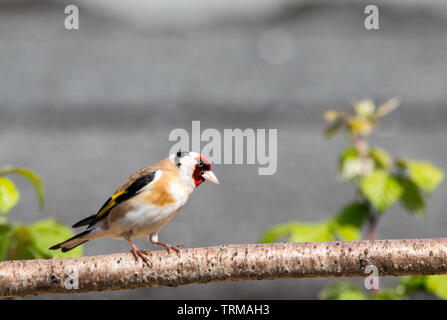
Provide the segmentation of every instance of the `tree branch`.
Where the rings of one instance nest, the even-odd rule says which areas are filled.
[[[447,274],[447,239],[424,239],[422,240],[393,240],[293,243],[233,245],[203,248],[183,249],[179,258],[175,253],[169,254],[165,251],[153,251],[150,266],[140,261],[136,262],[133,256],[129,253],[73,258],[56,258],[49,260],[6,261],[0,263],[0,297],[9,297],[55,293],[68,293],[125,289],[158,286],[176,286],[189,284],[225,281],[256,280],[290,278],[343,277],[367,276],[364,272],[366,266],[375,265],[379,271],[379,276],[395,276],[429,274]]]

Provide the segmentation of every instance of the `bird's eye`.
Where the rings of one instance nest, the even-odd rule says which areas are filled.
[[[178,152],[176,153],[178,154],[176,154],[179,159],[182,155],[182,152],[180,151]]]
[[[198,166],[202,168],[205,164],[202,160],[199,160],[198,165]]]

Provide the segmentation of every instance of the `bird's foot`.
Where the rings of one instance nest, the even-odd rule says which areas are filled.
[[[175,246],[170,245],[165,243],[157,242],[153,244],[155,244],[164,247],[166,249],[169,254],[171,249],[172,250],[175,252],[176,252],[177,256],[180,257],[180,248],[184,248],[184,245],[182,244],[178,244]]]
[[[138,258],[140,258],[147,264],[151,267],[152,267],[152,264],[146,256],[147,255],[152,256],[152,255],[151,251],[142,249],[132,248],[131,252],[133,255],[136,261],[138,261]]]
[[[138,262],[138,258],[141,258],[148,266],[152,267],[152,263],[147,259],[146,255],[148,255],[152,256],[152,254],[149,250],[139,249],[137,247],[132,241],[129,236],[126,236],[125,238],[129,243],[132,249],[131,248],[131,253],[132,253],[136,261]]]

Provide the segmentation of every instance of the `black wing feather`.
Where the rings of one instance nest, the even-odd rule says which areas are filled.
[[[120,203],[129,199],[136,195],[140,190],[153,181],[156,171],[147,174],[142,176],[135,180],[129,187],[122,191],[117,192],[113,196],[108,199],[96,214],[88,217],[74,224],[72,227],[75,228],[87,225],[90,227],[97,223],[100,220],[105,217],[110,213],[111,209]]]

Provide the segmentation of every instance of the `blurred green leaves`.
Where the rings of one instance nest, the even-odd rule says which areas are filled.
[[[31,170],[26,168],[20,167],[12,167],[8,166],[0,169],[0,177],[6,174],[17,174],[28,180],[32,184],[35,189],[38,196],[39,202],[39,206],[40,210],[43,210],[45,198],[45,194],[42,180],[38,174]],[[1,191],[0,193],[0,199],[1,197]]]
[[[399,291],[392,288],[386,288],[381,290],[370,298],[372,300],[408,300],[409,296],[404,293]]]
[[[403,206],[407,211],[416,215],[421,216],[425,213],[427,199],[436,189],[442,181],[444,177],[444,172],[439,168],[433,164],[427,161],[415,161],[407,159],[397,159],[396,164],[399,169],[398,173],[396,176],[403,190],[402,198],[400,199]]]
[[[24,178],[30,182],[36,191],[39,201],[39,207],[42,211],[45,200],[45,194],[42,180],[36,173],[29,169],[20,167],[5,167],[0,170],[0,214],[0,254],[0,260],[15,260],[58,257],[82,256],[82,247],[78,247],[66,253],[55,251],[50,251],[48,248],[56,243],[61,242],[75,234],[67,227],[53,219],[42,220],[30,225],[23,225],[19,223],[12,223],[4,216],[11,211],[18,202],[20,198],[20,194],[14,182],[4,175],[18,175]]]
[[[404,177],[398,177],[397,180],[402,188],[403,192],[401,198],[401,202],[403,206],[408,212],[413,213],[420,216],[425,213],[426,206],[426,202],[420,190],[416,184],[408,178]]]
[[[361,238],[359,229],[363,224],[368,213],[368,206],[362,203],[352,203],[345,207],[332,218],[328,220],[318,223],[305,223],[294,221],[278,225],[268,229],[264,234],[260,242],[265,243],[274,242],[286,237],[290,242],[317,241],[348,240],[357,240]]]
[[[389,170],[392,165],[392,160],[388,153],[382,149],[377,147],[373,147],[369,149],[366,155],[362,158],[359,154],[358,150],[353,145],[344,150],[340,156],[339,163],[339,171],[342,178],[349,180],[357,178],[357,179],[367,175],[378,169]]]
[[[368,214],[369,210],[368,205],[364,203],[358,202],[354,202],[342,208],[337,214],[334,219],[334,221],[341,226],[350,226],[354,228],[361,228]]]
[[[19,202],[20,194],[15,185],[11,180],[5,177],[0,176],[0,213],[5,215]]]
[[[259,242],[266,243],[274,242],[282,238],[287,237],[287,240],[291,242],[312,241],[330,241],[334,238],[332,234],[327,223],[304,223],[293,221],[290,222],[274,226],[265,232],[263,237]]]
[[[444,172],[433,164],[427,161],[417,161],[406,159],[398,159],[394,162],[388,153],[382,149],[377,147],[371,147],[364,158],[360,157],[359,152],[354,146],[350,146],[342,152],[339,158],[339,171],[342,178],[350,181],[356,185],[359,189],[361,196],[365,197],[374,207],[377,211],[382,212],[386,210],[399,200],[404,208],[410,213],[420,216],[424,215],[426,207],[427,196],[431,196],[444,178]]]
[[[48,248],[69,238],[75,235],[71,230],[71,229],[53,219],[47,219],[35,223],[30,226],[32,236],[31,241],[32,246],[45,258],[58,257],[74,257],[82,255],[82,246],[77,247],[69,252],[63,253],[60,251],[49,250]]]
[[[426,161],[408,161],[407,163],[408,173],[411,180],[420,188],[425,192],[431,195],[442,181],[444,177],[443,171],[431,163]]]
[[[425,279],[425,289],[430,292],[431,292],[437,296],[442,299],[447,299],[447,278],[446,274],[441,276],[426,276]]]
[[[56,243],[61,242],[75,234],[67,227],[52,219],[45,219],[28,226],[19,224],[5,224],[0,227],[0,260],[16,260],[59,257],[73,257],[82,255],[82,248],[78,247],[66,253],[62,253],[58,251],[51,251],[48,248]]]
[[[2,260],[9,245],[10,238],[11,234],[11,228],[9,224],[7,222],[5,218],[4,220],[0,220],[0,261]]]
[[[323,300],[368,300],[367,296],[355,285],[349,282],[335,282],[323,289],[320,293],[319,298]]]
[[[376,168],[385,169],[383,170],[388,170],[391,168],[392,164],[392,160],[389,154],[384,150],[378,147],[372,147],[369,151],[369,155],[374,162]]]
[[[437,276],[409,276],[401,277],[397,285],[393,288],[388,288],[382,289],[369,295],[365,294],[357,285],[349,282],[337,282],[330,285],[323,289],[320,293],[319,298],[326,300],[364,300],[368,299],[373,300],[404,300],[408,299],[412,293],[424,291],[432,294],[441,299],[447,299],[447,276],[441,275]]]
[[[387,172],[385,170],[379,169],[364,178],[361,184],[361,191],[363,194],[379,212],[383,212],[385,210],[393,204],[399,199],[403,192],[403,190],[397,179],[392,176]]]
[[[399,201],[406,211],[416,216],[424,216],[428,200],[444,179],[444,172],[431,162],[399,158],[395,159],[383,149],[376,146],[369,146],[368,137],[377,127],[379,120],[397,108],[398,100],[393,98],[378,106],[368,99],[352,102],[353,113],[329,109],[323,116],[329,124],[324,133],[327,139],[340,132],[345,132],[351,144],[341,152],[338,162],[339,173],[342,179],[351,183],[355,189],[355,201],[347,205],[327,220],[313,223],[291,222],[277,225],[267,230],[262,238],[261,242],[274,242],[285,238],[290,241],[313,241],[350,240],[360,239],[362,229],[365,225],[369,228],[368,235],[375,235],[377,223],[382,215]],[[347,282],[337,282],[325,288],[320,294],[320,299],[347,300],[361,300],[365,299],[384,300],[393,300],[408,299],[413,292],[421,290],[434,294],[443,299],[447,299],[447,276],[414,276],[410,277],[402,277],[395,288],[386,288],[372,294],[366,294],[354,284]]]
[[[399,283],[394,289],[398,293],[407,296],[415,292],[419,292],[424,291],[432,294],[441,299],[447,299],[447,275],[438,275],[426,276],[421,275],[417,276],[409,276],[401,277]]]
[[[339,159],[339,170],[341,177],[353,183],[357,190],[357,194],[360,199],[364,199],[379,213],[383,213],[399,200],[407,212],[422,217],[425,213],[428,196],[432,195],[444,178],[444,172],[433,164],[427,161],[417,161],[399,158],[394,161],[386,151],[378,147],[369,147],[366,139],[375,127],[378,120],[389,113],[397,107],[397,99],[392,99],[377,108],[371,100],[362,100],[353,104],[354,114],[331,110],[325,112],[325,118],[330,124],[329,128],[332,135],[344,127],[353,144],[344,150]],[[409,294],[417,290],[424,290],[432,293],[443,299],[447,299],[447,276],[420,276],[416,277],[403,277],[397,287],[393,289],[384,289],[368,298],[376,300],[386,300],[409,299]],[[359,289],[349,283],[337,283],[324,289],[320,298],[327,299],[362,299],[367,298]],[[354,217],[362,218],[362,214],[358,214],[355,210],[350,211],[348,206],[346,212],[349,221],[354,221]],[[375,213],[365,205],[366,215]],[[360,228],[365,220],[358,220],[362,222],[350,226]],[[326,130],[325,136],[330,136]]]

